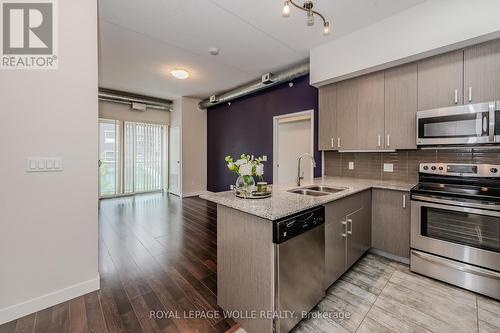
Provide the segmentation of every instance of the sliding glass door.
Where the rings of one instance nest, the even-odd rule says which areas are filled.
[[[120,193],[120,128],[119,121],[111,120],[101,120],[99,122],[99,193],[100,197],[110,196],[114,196]]]
[[[125,122],[125,140],[124,183],[125,193],[132,193],[157,191],[164,189],[165,146],[166,130],[165,126],[160,125],[132,122]]]
[[[114,124],[114,164],[102,162],[107,155],[111,158],[110,147],[106,146],[101,138],[100,154],[101,158],[100,165],[101,180],[100,185],[100,197],[158,191],[165,189],[166,147],[167,127],[162,125],[134,122],[101,120],[100,124],[102,135],[105,138],[104,127],[109,131],[109,127]]]

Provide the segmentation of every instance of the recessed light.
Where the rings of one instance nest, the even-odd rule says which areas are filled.
[[[175,78],[183,80],[188,78],[190,74],[189,73],[188,71],[181,69],[175,69],[171,71],[171,73]]]

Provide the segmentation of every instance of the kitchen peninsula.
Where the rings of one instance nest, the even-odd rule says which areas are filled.
[[[408,217],[400,228],[390,231],[402,233],[398,239],[404,243],[394,248],[405,248],[400,257],[405,259],[409,250],[409,212],[404,201],[409,199],[407,193],[416,184],[411,182],[370,180],[339,177],[323,177],[304,183],[301,189],[316,187],[330,189],[332,193],[321,195],[311,195],[292,193],[296,185],[274,185],[272,198],[257,200],[238,199],[231,191],[200,196],[217,204],[217,259],[218,305],[229,311],[256,312],[256,318],[238,320],[242,327],[249,332],[272,332],[274,324],[277,333],[288,331],[299,322],[304,311],[309,311],[324,295],[325,290],[372,246],[372,238],[377,235],[372,233],[372,200],[377,200],[378,196],[372,198],[372,190],[388,192],[403,200],[396,200],[397,209],[408,211]],[[299,238],[285,233],[285,239],[281,241],[280,225],[285,224],[291,227],[299,224],[305,231]],[[378,214],[378,208],[373,206],[374,214]],[[269,313],[279,315],[273,320]],[[377,228],[377,232],[387,232]],[[297,233],[292,229],[288,233]],[[396,223],[401,224],[399,217]]]

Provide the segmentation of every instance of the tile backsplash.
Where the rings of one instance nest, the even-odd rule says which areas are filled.
[[[418,168],[420,163],[429,162],[483,163],[494,164],[500,164],[500,147],[497,148],[472,148],[450,149],[409,150],[393,152],[357,152],[353,153],[325,152],[325,175],[330,176],[357,177],[361,178],[391,180],[401,180],[418,181]],[[384,164],[392,164],[393,172],[384,172]],[[354,170],[349,170],[349,162],[354,162]]]

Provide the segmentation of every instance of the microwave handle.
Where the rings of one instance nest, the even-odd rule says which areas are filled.
[[[490,127],[489,120],[490,115],[489,112],[487,114],[483,113],[481,119],[481,125],[482,131],[481,136],[485,136],[488,135],[489,137],[488,131],[489,133],[489,125]]]
[[[491,103],[489,109],[489,142],[492,143],[493,143],[495,139],[495,135],[500,135],[500,133],[495,133],[495,116],[496,110],[495,104],[497,103]]]

